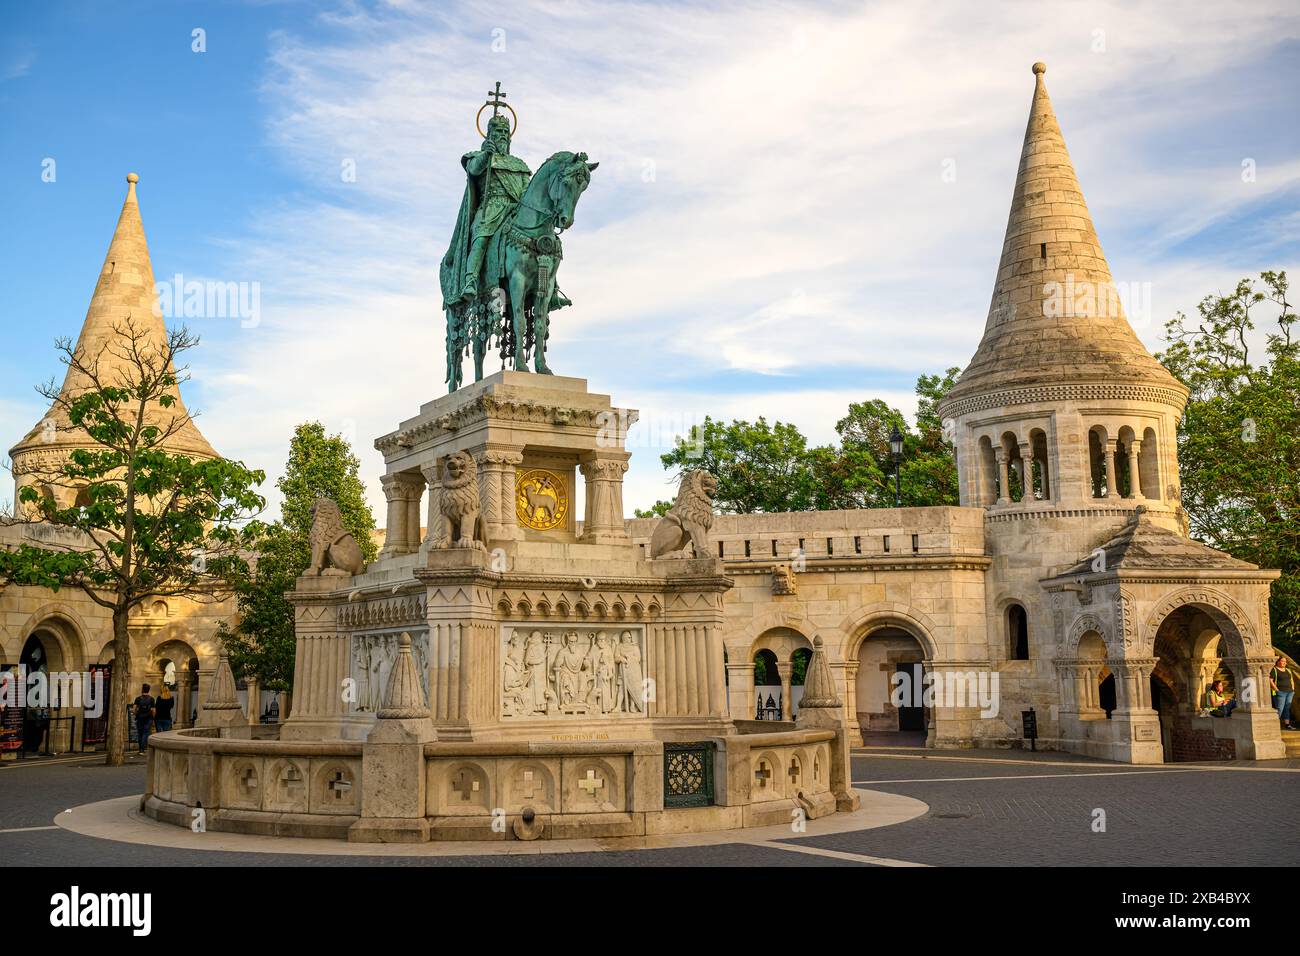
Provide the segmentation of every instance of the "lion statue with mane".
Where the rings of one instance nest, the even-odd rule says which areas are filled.
[[[713,497],[717,488],[716,478],[704,470],[693,470],[683,476],[674,505],[656,526],[653,532],[650,545],[650,555],[652,559],[664,557],[685,558],[693,556],[699,558],[708,557],[708,534],[713,522]]]
[[[360,574],[364,571],[365,563],[362,552],[354,536],[344,528],[338,504],[330,498],[319,497],[312,507],[312,523],[309,534],[311,550],[311,562],[305,574],[315,576],[343,576]]]
[[[439,513],[442,526],[437,537],[439,548],[484,548],[476,464],[471,454],[463,450],[449,454],[444,465],[440,491]]]

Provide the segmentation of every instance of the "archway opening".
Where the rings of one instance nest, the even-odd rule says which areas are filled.
[[[858,649],[855,694],[855,711],[864,742],[910,746],[924,743],[928,719],[923,692],[925,652],[917,638],[901,627],[888,625],[873,630],[864,637]]]
[[[1153,651],[1158,663],[1152,673],[1152,705],[1160,717],[1164,761],[1175,762],[1234,759],[1238,756],[1237,724],[1248,734],[1250,722],[1231,717],[1242,701],[1238,678],[1225,659],[1241,655],[1232,651],[1242,640],[1233,625],[1216,609],[1190,604],[1174,609],[1157,628]]]
[[[781,716],[781,687],[776,655],[769,649],[760,649],[754,656],[754,691],[755,705],[754,720],[779,720]]]
[[[1011,660],[1030,660],[1027,612],[1020,603],[1011,603],[1006,609],[1006,626],[1008,655]]]

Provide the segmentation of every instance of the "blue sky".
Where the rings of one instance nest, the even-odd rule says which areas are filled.
[[[497,79],[521,114],[515,150],[535,167],[555,149],[584,150],[601,162],[568,236],[561,282],[576,304],[554,319],[551,366],[642,412],[627,495],[629,509],[671,494],[655,447],[704,415],[792,420],[816,441],[827,441],[850,401],[882,396],[910,412],[916,375],[966,363],[983,328],[1033,85],[1030,63],[1046,60],[1048,87],[1116,281],[1142,291],[1132,324],[1153,350],[1166,317],[1262,268],[1295,268],[1300,241],[1300,19],[1288,4],[793,4],[136,2],[12,5],[0,43],[0,172],[6,181],[0,293],[0,437],[16,441],[45,411],[31,386],[59,373],[52,339],[78,332],[125,191],[124,174],[134,170],[156,275],[259,284],[257,324],[210,316],[188,322],[202,337],[185,397],[215,447],[277,475],[293,425],[313,417],[354,440],[377,511],[381,462],[370,443],[444,390],[437,268],[463,187],[457,158],[475,145],[473,111]],[[193,52],[192,30],[205,30],[206,52]],[[55,160],[55,181],[42,181],[45,160]]]

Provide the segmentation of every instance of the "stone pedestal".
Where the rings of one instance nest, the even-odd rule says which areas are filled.
[[[338,607],[347,600],[351,578],[343,576],[304,576],[297,579],[295,591],[288,597],[295,607],[296,650],[293,712],[281,729],[281,739],[288,740],[364,739],[370,728],[370,718],[349,712],[349,683],[351,679],[350,641],[348,634],[339,632],[337,625]]]

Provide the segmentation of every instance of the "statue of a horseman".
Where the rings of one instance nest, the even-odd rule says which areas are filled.
[[[533,176],[527,165],[509,152],[517,118],[497,83],[478,116],[489,106],[494,108],[485,132],[475,119],[483,142],[481,149],[462,156],[467,182],[451,244],[441,264],[440,277],[447,322],[446,336],[447,382],[450,392],[461,386],[463,355],[473,354],[476,382],[483,377],[483,359],[494,339],[503,362],[512,362],[515,369],[527,371],[530,358],[537,373],[552,374],[545,358],[550,312],[572,304],[561,294],[555,277],[564,254],[559,234],[573,224],[576,204],[598,163],[588,163],[586,153],[559,152],[550,157]],[[514,124],[499,111],[504,107],[515,120]]]

